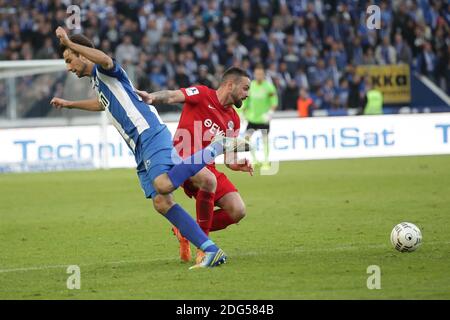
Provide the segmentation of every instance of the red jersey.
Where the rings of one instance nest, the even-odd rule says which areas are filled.
[[[239,134],[240,124],[240,120],[239,116],[233,107],[225,107],[219,102],[216,91],[205,86],[198,86],[180,89],[185,96],[185,101],[177,130],[174,137],[174,146],[183,159],[206,147],[210,144],[212,138],[218,134],[230,137],[237,137]]]

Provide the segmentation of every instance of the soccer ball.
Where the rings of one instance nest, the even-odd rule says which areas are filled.
[[[411,223],[407,222],[402,222],[394,227],[391,233],[391,242],[395,249],[401,252],[411,252],[416,250],[420,246],[422,241],[422,237],[420,229],[415,225]]]

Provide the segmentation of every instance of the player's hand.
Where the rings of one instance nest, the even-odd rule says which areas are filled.
[[[54,97],[50,102],[51,105],[57,109],[66,108],[68,108],[70,103],[68,100],[66,100],[59,98]]]
[[[244,159],[244,163],[237,163],[229,164],[228,167],[232,170],[237,171],[248,172],[252,177],[254,172],[253,166],[249,160],[248,159]]]
[[[153,96],[149,93],[145,91],[137,90],[134,91],[142,98],[142,100],[147,104],[152,104],[153,100]]]
[[[70,40],[65,30],[60,25],[56,30],[55,32],[57,37],[59,38],[61,44],[67,46],[70,42]]]

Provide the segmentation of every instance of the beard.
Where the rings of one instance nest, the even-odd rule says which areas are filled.
[[[81,78],[85,76],[85,74],[84,74],[86,70],[87,66],[87,65],[85,62],[83,65],[83,68],[81,69],[79,74],[76,75],[80,78]]]
[[[232,98],[235,102],[233,103],[236,108],[240,108],[242,105],[242,100],[237,93],[232,93]]]

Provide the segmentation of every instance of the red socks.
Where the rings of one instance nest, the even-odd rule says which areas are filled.
[[[197,194],[196,201],[196,205],[197,221],[201,229],[208,235],[210,231],[216,231],[224,229],[228,226],[235,223],[235,222],[225,210],[221,209],[214,211],[214,193],[207,192],[200,189]]]
[[[228,226],[235,223],[235,222],[229,215],[226,211],[222,209],[219,209],[214,212],[214,214],[210,231],[216,231],[224,229]]]
[[[201,229],[208,235],[212,224],[214,209],[214,193],[207,192],[200,189],[197,194],[196,201],[196,205],[197,221]]]

